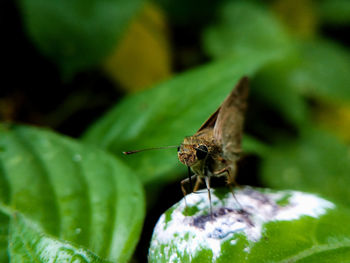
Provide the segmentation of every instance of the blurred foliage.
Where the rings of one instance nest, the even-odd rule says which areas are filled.
[[[83,0],[73,1],[67,0],[61,1],[55,0],[51,1],[39,0],[26,1],[24,0],[19,0],[20,8],[22,12],[24,23],[30,36],[34,42],[41,51],[58,65],[65,76],[71,76],[75,73],[89,68],[98,63],[107,55],[111,52],[116,42],[120,39],[126,28],[130,20],[141,7],[142,0],[119,0],[115,1],[105,0],[94,0],[87,2]]]
[[[140,0],[67,1],[20,0],[11,4],[17,5],[23,28],[11,27],[12,20],[1,14],[1,23],[14,37],[5,36],[3,43],[9,43],[4,50],[8,58],[5,63],[11,74],[3,73],[13,85],[3,85],[0,100],[0,115],[3,120],[36,123],[47,125],[75,136],[89,126],[82,138],[82,143],[93,143],[114,154],[115,158],[98,151],[102,158],[91,171],[103,170],[104,158],[115,164],[113,175],[125,184],[117,201],[127,204],[132,198],[125,192],[140,178],[159,210],[147,216],[156,218],[166,207],[164,202],[182,196],[179,188],[176,196],[156,199],[160,190],[168,191],[171,183],[184,177],[185,167],[178,162],[175,150],[146,152],[131,156],[122,156],[121,151],[180,144],[185,136],[192,135],[219,105],[241,76],[248,75],[251,80],[251,94],[243,144],[246,152],[255,158],[248,172],[243,169],[239,171],[238,181],[243,177],[247,183],[265,187],[298,189],[319,193],[349,207],[350,190],[345,187],[349,184],[350,100],[350,53],[348,40],[350,16],[350,2],[346,0],[272,0],[268,1],[240,0],[203,1],[195,0],[156,0],[145,4]],[[34,161],[43,158],[38,141],[24,136],[51,138],[50,133],[23,128],[2,136],[3,141],[14,147],[19,132],[29,149],[21,147],[9,154],[6,147],[0,144],[0,156],[7,161],[0,168],[0,181],[4,174],[17,175],[6,171],[7,163],[23,155]],[[35,173],[54,176],[66,166],[61,162],[45,162],[47,170],[40,161],[21,173],[21,180],[11,177],[16,183],[29,182]],[[139,234],[130,230],[131,242],[119,240],[129,249],[115,252],[126,258],[130,257]],[[0,213],[0,233],[7,233],[10,218]],[[28,220],[41,222],[34,214],[45,215],[44,206],[37,205]],[[8,240],[0,240],[0,258],[5,258]],[[67,153],[60,139],[54,140],[58,150],[62,152],[61,161]],[[0,184],[0,197],[8,203],[5,184]],[[143,235],[139,250],[148,246],[149,237]],[[80,145],[75,147],[95,152],[97,148]],[[144,217],[140,212],[135,219],[140,225]],[[121,232],[127,222],[119,218]],[[146,232],[153,227],[152,223],[144,225]],[[99,256],[106,257],[106,252],[94,251]],[[136,177],[129,182],[129,173],[135,173]],[[101,110],[109,107],[113,108],[104,115]],[[71,173],[73,181],[78,173],[73,169]],[[29,184],[20,184],[25,189],[32,189]],[[79,186],[79,180],[72,182],[72,186]],[[25,34],[29,40],[23,36],[18,39],[17,34]],[[19,210],[27,218],[26,210]],[[68,148],[76,142],[67,142]],[[77,242],[87,248],[91,246]],[[73,121],[66,121],[74,115]],[[96,115],[101,118],[95,122]],[[76,209],[84,207],[77,204]]]
[[[154,0],[159,6],[165,10],[170,20],[174,25],[182,27],[188,27],[197,28],[207,24],[212,20],[215,14],[214,10],[221,4],[227,0],[219,0],[215,1],[209,0],[190,0],[192,1],[184,0],[179,0],[175,1],[171,0]]]
[[[350,192],[348,188],[350,181],[349,173],[350,169],[350,160],[349,147],[345,145],[338,139],[324,132],[308,127],[308,129],[304,129],[301,135],[295,140],[282,140],[275,146],[270,148],[266,153],[262,167],[262,177],[265,183],[272,187],[290,189],[292,188],[317,193],[321,193],[329,198],[339,201],[350,207]]]
[[[140,14],[136,17],[129,27],[126,35],[117,46],[114,52],[109,56],[104,64],[107,74],[122,87],[128,91],[134,91],[142,89],[154,83],[169,77],[171,73],[171,58],[168,31],[164,15],[161,10],[152,4],[147,3]]]
[[[313,5],[314,0],[278,0],[273,3],[272,7],[275,14],[283,23],[287,25],[288,30],[293,34],[304,38],[312,36],[316,33],[317,23],[318,22],[317,17],[316,11]]]
[[[350,143],[350,106],[345,103],[341,104],[337,103],[322,103],[322,101],[319,105],[315,106],[315,117],[314,115],[315,120],[322,128],[326,129],[335,134],[341,139],[348,144]]]
[[[349,24],[350,20],[350,2],[347,0],[321,0],[319,4],[316,7],[322,22],[332,24],[341,25],[346,24],[344,23]]]
[[[242,1],[244,2],[231,2],[220,8],[219,13],[220,18],[218,22],[210,26],[204,31],[203,42],[206,52],[211,56],[217,58],[222,58],[228,55],[246,55],[250,54],[250,56],[269,53],[276,53],[280,52],[281,56],[285,56],[285,51],[289,49],[292,45],[290,38],[287,33],[283,30],[283,27],[276,18],[271,15],[265,7],[254,3]]]

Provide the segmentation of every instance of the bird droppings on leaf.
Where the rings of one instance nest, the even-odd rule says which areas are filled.
[[[214,262],[220,257],[221,247],[227,240],[231,246],[235,246],[240,239],[246,239],[244,253],[249,253],[254,244],[260,240],[264,233],[264,225],[269,222],[276,221],[284,221],[297,220],[304,216],[316,218],[326,213],[327,209],[335,208],[334,204],[315,195],[294,191],[283,191],[275,192],[267,190],[261,191],[246,187],[235,191],[235,197],[229,192],[219,198],[215,194],[215,190],[212,195],[213,215],[209,215],[209,205],[208,196],[206,192],[191,194],[186,196],[186,203],[184,198],[170,209],[171,215],[166,211],[167,219],[164,214],[161,216],[154,230],[149,253],[150,262],[183,262],[180,260],[185,258],[191,260],[204,250],[208,250],[212,252],[212,261]],[[190,209],[196,212],[189,217],[185,211]]]

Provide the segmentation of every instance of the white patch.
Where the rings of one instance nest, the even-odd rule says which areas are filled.
[[[231,245],[235,245],[237,242],[238,241],[234,239],[233,238],[230,242]]]
[[[238,241],[232,237],[238,233],[244,234],[250,244],[243,250],[248,254],[253,245],[261,238],[264,224],[273,221],[279,221],[296,220],[303,216],[308,216],[316,218],[326,213],[327,209],[331,209],[336,206],[332,203],[314,195],[295,191],[286,191],[262,193],[247,187],[243,189],[234,191],[239,205],[229,192],[221,201],[213,192],[212,196],[213,212],[214,216],[213,220],[210,219],[209,210],[209,204],[207,192],[191,194],[186,196],[187,207],[191,207],[195,206],[200,210],[192,216],[185,216],[183,213],[186,207],[184,199],[174,206],[175,210],[171,212],[171,219],[168,223],[164,214],[160,217],[154,231],[149,253],[152,258],[159,258],[163,256],[170,262],[178,262],[178,256],[188,256],[192,258],[203,249],[208,249],[213,251],[213,261],[220,256],[221,246],[225,241],[230,240],[230,245],[235,245]],[[158,250],[160,245],[167,245],[163,252],[166,255],[160,255]],[[286,205],[280,206],[276,203],[286,197]],[[242,211],[240,205],[243,207],[243,213]]]

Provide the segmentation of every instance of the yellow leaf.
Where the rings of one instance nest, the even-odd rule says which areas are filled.
[[[315,8],[311,0],[276,0],[272,6],[273,9],[277,15],[292,33],[301,37],[311,37],[316,34],[317,26],[317,18]]]
[[[318,124],[322,127],[330,131],[347,143],[350,143],[350,105],[341,104],[337,103],[333,103],[327,102],[328,103],[323,103],[316,108],[315,114],[315,118]]]
[[[171,59],[169,37],[167,25],[163,13],[153,4],[147,3],[142,11],[134,20],[129,27],[127,33],[117,46],[117,47],[106,60],[103,66],[104,70],[111,79],[128,92],[132,92],[146,88],[152,84],[168,78],[171,73]]]

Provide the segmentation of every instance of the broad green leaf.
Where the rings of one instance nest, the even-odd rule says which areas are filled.
[[[84,248],[76,246],[67,242],[61,241],[51,236],[44,234],[40,227],[27,220],[19,213],[15,213],[11,219],[9,245],[9,255],[11,262],[25,263],[30,262],[44,263],[49,262],[61,262],[92,263],[103,263],[108,261],[103,260],[90,251]]]
[[[251,75],[268,62],[276,58],[271,54],[255,55],[237,58],[228,58],[199,68],[180,75],[151,89],[125,98],[100,120],[91,127],[84,136],[84,140],[101,146],[109,150],[118,156],[122,156],[123,151],[152,147],[174,145],[179,145],[185,137],[194,134],[205,120],[214,112],[237,82],[243,75]],[[179,173],[177,167],[183,167],[177,160],[176,148],[142,153],[123,157],[124,161],[140,174],[143,182],[149,183],[160,179],[169,180]]]
[[[69,76],[77,72],[93,66],[101,62],[115,46],[131,19],[141,6],[142,0],[97,0],[87,1],[81,0],[75,1],[65,0],[61,1],[55,0],[33,0],[29,1],[21,0],[18,2],[22,13],[23,21],[30,37],[42,53],[54,61],[61,69],[64,74]]]
[[[234,55],[238,56],[247,54],[278,53],[283,57],[285,55],[285,51],[291,49],[291,40],[279,21],[274,17],[273,13],[262,6],[256,3],[244,1],[228,2],[221,8],[220,19],[217,23],[207,28],[203,36],[203,42],[205,49],[209,55],[216,58],[225,57],[228,55]]]
[[[350,179],[349,175],[350,171],[350,162],[349,147],[343,144],[337,139],[331,135],[321,131],[315,130],[310,127],[305,129],[300,138],[279,143],[266,152],[262,164],[262,177],[267,185],[274,188],[293,189],[298,189],[322,194],[340,203],[350,205],[350,193],[349,189]]]
[[[4,150],[0,152],[1,181],[5,183],[0,185],[1,198],[0,203],[22,213],[41,227],[45,234],[49,234],[62,240],[77,244],[91,250],[100,257],[119,262],[127,262],[137,242],[143,221],[144,211],[143,189],[132,171],[115,158],[97,149],[79,144],[68,138],[57,135],[49,131],[22,126],[15,126],[11,129],[1,125],[0,134],[0,147]]]
[[[172,207],[161,216],[154,230],[149,253],[149,262],[177,262],[185,263],[190,262],[211,263],[218,262],[223,263],[240,262],[249,263],[272,262],[347,262],[350,255],[350,229],[347,223],[350,218],[350,211],[329,201],[312,194],[294,191],[276,191],[265,189],[244,188],[235,191],[236,200],[228,190],[218,189],[212,192],[213,216],[209,216],[209,203],[206,191],[186,196],[186,204],[184,199]]]

